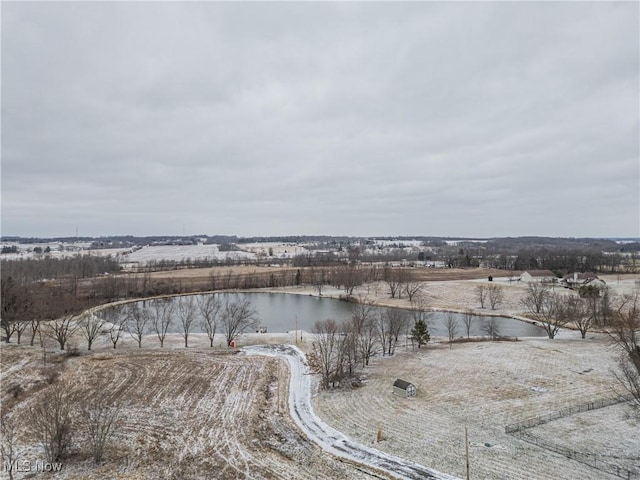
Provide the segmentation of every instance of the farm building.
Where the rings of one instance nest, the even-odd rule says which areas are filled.
[[[561,281],[561,285],[570,288],[575,288],[579,287],[583,285],[594,285],[600,287],[604,286],[605,282],[602,280],[594,273],[587,272],[583,273],[574,272],[564,276]]]
[[[412,397],[416,395],[416,387],[411,383],[401,379],[397,379],[393,385],[393,394],[406,397]]]
[[[549,283],[554,281],[555,275],[549,270],[529,270],[524,272],[519,276],[519,280],[523,282],[530,283]]]

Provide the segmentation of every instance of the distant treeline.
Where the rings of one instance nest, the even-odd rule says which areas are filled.
[[[23,285],[44,280],[56,280],[64,278],[91,278],[102,274],[119,272],[121,268],[117,261],[109,256],[105,257],[93,255],[78,255],[71,257],[57,258],[45,256],[39,259],[33,258],[10,260],[4,260],[0,261],[1,275],[3,280],[10,277],[19,285]]]
[[[523,248],[596,248],[608,251],[640,251],[640,241],[636,238],[624,239],[602,238],[575,238],[527,236],[523,237],[499,237],[483,239],[475,238],[422,236],[378,236],[364,237],[317,235],[297,235],[240,237],[233,235],[206,235],[161,236],[142,236],[126,235],[95,237],[56,237],[50,238],[7,236],[0,237],[0,241],[19,243],[93,242],[97,245],[126,245],[130,246],[156,244],[192,244],[203,241],[209,244],[236,243],[262,243],[266,242],[287,243],[316,243],[328,245],[363,245],[370,244],[375,240],[394,241],[398,243],[409,241],[418,241],[427,246],[446,246],[447,242],[456,241],[456,246],[466,247],[480,244],[490,250],[511,250]],[[625,243],[619,243],[615,240],[625,240]]]

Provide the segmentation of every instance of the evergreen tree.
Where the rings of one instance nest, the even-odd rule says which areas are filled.
[[[430,340],[430,336],[426,322],[422,318],[415,321],[414,326],[411,331],[411,339],[417,343],[419,348]]]

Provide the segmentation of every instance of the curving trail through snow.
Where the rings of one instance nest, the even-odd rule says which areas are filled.
[[[289,408],[292,418],[303,432],[314,442],[327,452],[335,456],[382,471],[397,478],[412,480],[454,480],[458,478],[426,467],[354,442],[340,432],[327,425],[314,414],[311,402],[311,386],[309,369],[305,361],[305,354],[296,347],[291,345],[259,345],[242,348],[243,353],[254,355],[277,356],[287,359],[290,370]]]

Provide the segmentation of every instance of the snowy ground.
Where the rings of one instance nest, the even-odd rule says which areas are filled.
[[[244,243],[238,244],[238,248],[254,254],[266,257],[270,256],[269,253],[274,257],[279,258],[290,258],[307,253],[308,251],[305,247],[292,243],[270,242],[262,242],[258,243]]]
[[[618,478],[611,472],[629,472],[629,478],[640,478],[640,425],[627,406],[620,404],[565,417],[526,430],[526,439],[505,432],[505,426],[562,411],[574,406],[615,397],[617,386],[613,377],[617,354],[604,334],[591,334],[583,341],[575,331],[563,330],[557,339],[522,339],[518,342],[495,342],[455,344],[451,350],[442,339],[434,338],[427,348],[415,352],[402,343],[394,357],[376,357],[364,371],[364,387],[318,393],[311,389],[311,407],[319,422],[341,439],[378,450],[409,463],[464,478],[464,426],[469,430],[471,473],[472,479],[597,479]],[[126,335],[115,353],[104,338],[95,345],[94,352],[62,362],[62,376],[80,389],[89,400],[97,394],[96,385],[105,382],[114,395],[129,402],[125,427],[119,435],[118,447],[108,452],[109,462],[97,468],[79,453],[58,478],[372,478],[352,464],[340,462],[312,444],[299,424],[286,415],[286,365],[264,357],[223,354],[222,337],[216,339],[214,350],[208,349],[206,335],[191,335],[189,349],[183,349],[180,335],[171,335],[164,350],[151,334],[137,350],[134,340]],[[2,344],[2,410],[23,419],[27,407],[47,386],[40,348]],[[480,281],[428,282],[426,288],[432,308],[478,309],[472,290]],[[286,334],[246,334],[241,337],[240,346],[297,342],[293,332]],[[496,313],[517,315],[525,285],[504,283],[507,297]],[[391,386],[396,377],[411,381],[418,386],[418,396],[406,399],[391,395]],[[400,306],[409,304],[407,300],[390,300],[383,284],[363,286],[357,294],[376,296],[379,302]],[[35,441],[22,421],[20,439],[25,458],[40,459]],[[637,278],[607,279],[617,293],[632,292]],[[312,336],[305,332],[298,346],[305,353],[311,348]],[[15,399],[7,389],[18,382],[25,392]],[[291,292],[312,294],[313,288],[295,288]],[[384,441],[375,443],[378,428],[382,429]],[[561,452],[569,450],[577,454],[570,458]],[[80,337],[73,342],[83,350]],[[336,290],[327,288],[326,293],[341,294]],[[296,387],[295,392],[304,392],[307,387]]]
[[[206,338],[194,338],[192,349],[180,349],[181,338],[172,335],[165,349],[139,349],[124,345],[115,351],[106,348],[59,363],[50,354],[49,367],[61,369],[58,382],[67,381],[85,402],[92,403],[103,393],[111,401],[121,401],[124,417],[102,465],[94,466],[85,450],[75,447],[66,461],[60,474],[49,474],[47,478],[84,479],[270,479],[291,478],[300,479],[371,478],[347,463],[337,462],[305,438],[286,413],[286,366],[276,359],[234,354],[224,350],[204,348]],[[34,465],[43,455],[27,424],[27,408],[30,403],[38,400],[48,386],[40,350],[36,348],[2,345],[2,396],[3,414],[8,414],[17,420],[19,427],[18,445],[21,461],[28,460]],[[17,399],[8,393],[6,386],[20,383],[25,390]],[[32,478],[32,474],[17,473],[16,478]],[[76,445],[87,444],[80,438]]]
[[[365,385],[359,389],[318,393],[313,405],[318,416],[331,426],[364,445],[374,442],[379,424],[387,438],[376,444],[376,448],[438,470],[464,477],[464,427],[468,426],[472,479],[603,479],[616,477],[593,467],[505,433],[506,425],[559,411],[580,404],[615,397],[618,386],[612,376],[616,355],[604,337],[596,336],[583,341],[568,332],[564,340],[529,339],[519,342],[499,342],[455,344],[451,350],[445,343],[432,345],[421,351],[402,350],[393,358],[378,358],[365,371]],[[596,454],[604,461],[640,476],[640,430],[638,420],[628,419],[629,408],[618,405],[555,421],[531,429],[530,433],[552,443],[556,442],[585,454]],[[414,398],[400,398],[391,394],[391,386],[398,377],[417,385],[418,395]],[[559,422],[572,425],[570,432],[559,426]],[[588,414],[589,422],[578,420]]]
[[[119,260],[122,263],[132,263],[145,264],[152,261],[166,260],[179,262],[188,259],[194,260],[216,259],[222,261],[229,259],[255,259],[256,257],[254,253],[239,251],[219,251],[218,245],[212,244],[210,245],[170,245],[146,246],[131,253],[121,256]]]
[[[353,441],[340,432],[330,427],[315,415],[311,403],[312,382],[304,354],[298,349],[292,346],[282,345],[268,345],[270,346],[248,347],[244,349],[245,353],[256,355],[279,356],[286,358],[290,369],[289,394],[289,412],[300,429],[313,441],[321,446],[323,450],[337,457],[353,461],[367,469],[371,468],[373,472],[387,472],[394,477],[412,480],[451,480],[455,478],[398,457],[384,453]]]

